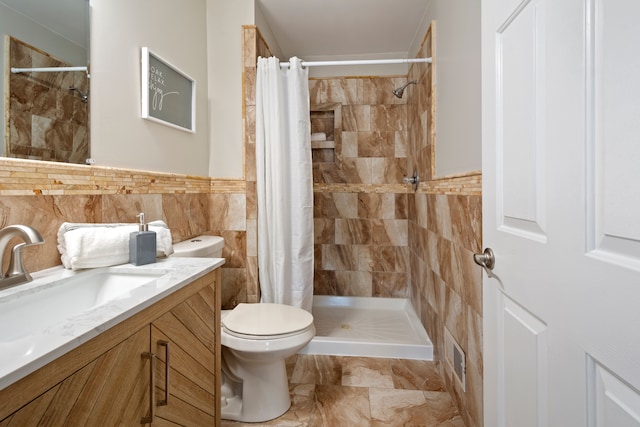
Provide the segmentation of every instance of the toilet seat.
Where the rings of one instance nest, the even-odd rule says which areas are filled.
[[[263,303],[250,304],[240,303],[230,312],[225,315],[222,320],[223,331],[238,338],[266,340],[271,339],[284,338],[303,333],[313,326],[313,316],[308,312],[299,308],[281,304]]]

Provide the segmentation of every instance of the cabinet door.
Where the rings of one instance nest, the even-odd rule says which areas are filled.
[[[141,418],[149,413],[149,390],[150,378],[149,361],[140,356],[149,350],[149,327],[142,329],[126,340],[114,347],[25,406],[0,422],[0,426],[60,426],[64,425],[75,426],[127,426],[140,425]]]
[[[157,355],[156,374],[156,405],[155,417],[158,425],[169,425],[173,423],[184,426],[195,426],[216,425],[216,413],[218,409],[217,393],[216,354],[219,353],[216,337],[218,333],[215,329],[215,292],[212,286],[200,291],[152,323],[151,332],[152,336],[151,351]],[[168,382],[165,374],[167,355],[169,359]]]

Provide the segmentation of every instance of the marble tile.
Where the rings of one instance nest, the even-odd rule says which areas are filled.
[[[335,221],[332,219],[318,218],[314,218],[314,244],[335,244]]]
[[[373,181],[373,166],[371,158],[344,158],[340,170],[336,173],[341,179],[331,182],[347,182],[353,184],[363,183],[364,184],[371,184]]]
[[[371,183],[376,184],[402,183],[403,178],[410,175],[407,166],[407,159],[403,158],[372,158],[371,167]]]
[[[393,377],[394,388],[398,389],[430,391],[445,391],[444,386],[438,370],[437,362],[429,361],[392,359],[390,363]]]
[[[386,272],[372,272],[372,295],[376,297],[391,298],[408,298],[407,275],[404,273]]]
[[[174,242],[182,241],[189,238],[202,234],[210,229],[209,224],[209,199],[207,194],[162,194],[162,202],[163,216],[171,229]]]
[[[355,131],[362,132],[371,130],[371,109],[369,105],[349,105],[343,106],[342,110],[343,130],[346,131]]]
[[[329,271],[318,269],[316,269],[314,273],[314,295],[340,295],[335,271]]]
[[[371,243],[375,245],[383,245],[404,246],[408,246],[408,221],[404,220],[370,220],[371,234]]]
[[[257,219],[247,219],[246,244],[246,255],[251,256],[258,257],[258,251],[257,246],[258,242],[257,227]]]
[[[245,192],[246,199],[246,216],[247,220],[252,219],[257,219],[257,185],[256,181],[246,181],[246,194]]]
[[[322,193],[316,192],[314,195],[314,217],[319,218],[358,218],[358,193],[346,192]]]
[[[378,105],[372,106],[370,110],[371,130],[386,131],[404,131],[407,127],[407,105]]]
[[[321,426],[335,426],[366,427],[370,426],[371,412],[369,401],[368,389],[359,387],[348,387],[332,385],[317,385],[315,395],[316,403],[322,422]]]
[[[342,365],[342,380],[341,385],[345,386],[364,387],[393,388],[394,384],[391,368],[391,359],[356,357],[343,358]]]
[[[242,302],[247,302],[246,273],[247,275],[246,269],[242,268],[223,268],[221,273],[222,277],[221,296],[221,305],[222,309],[233,309],[238,304]]]
[[[397,193],[393,196],[395,196],[395,200],[394,219],[408,219],[408,195],[403,193]]]
[[[396,195],[392,193],[361,193],[363,192],[357,194],[357,217],[365,219],[396,219]]]
[[[214,230],[246,231],[246,198],[245,194],[209,194],[209,206],[210,210],[209,219],[209,229]]]
[[[396,248],[392,246],[380,246],[363,245],[358,246],[357,257],[358,255],[357,269],[363,271],[392,272],[396,272]]]
[[[258,302],[260,297],[260,293],[258,277],[258,260],[257,256],[247,256],[246,261],[246,278],[247,282],[246,286],[247,290],[247,296],[250,296],[256,299],[252,301],[248,299],[248,302]]]
[[[372,273],[363,271],[336,271],[335,274],[336,287],[337,291],[336,295],[346,296],[373,297],[372,284]]]
[[[144,212],[146,221],[149,222],[156,220],[165,220],[170,229],[175,224],[170,224],[167,220],[163,218],[162,199],[162,195],[152,194],[143,194],[129,195],[118,194],[114,195],[106,195],[102,196],[102,215],[103,221],[108,223],[115,222],[137,223],[140,220],[136,218],[137,214]]]
[[[375,105],[380,104],[405,104],[407,99],[408,98],[397,98],[392,92],[394,88],[399,87],[405,83],[406,79],[403,77],[364,77],[358,80],[362,82],[360,92],[363,92],[359,97],[360,101],[365,104]]]
[[[358,157],[394,157],[395,153],[395,132],[391,131],[369,131],[365,132],[357,132],[357,151]]]
[[[402,426],[422,426],[426,427],[447,426],[465,426],[448,393],[444,392],[425,392],[410,390],[400,390],[370,389],[370,398],[372,411],[371,416],[374,421],[371,425]]]
[[[255,106],[251,105],[247,105],[245,109],[244,121],[245,139],[245,146],[252,146],[255,151],[255,137],[256,115],[256,110]],[[250,179],[255,179],[255,164],[247,163],[245,166],[245,178]],[[252,169],[251,173],[248,169]]]
[[[342,380],[342,357],[338,356],[320,355],[309,355],[299,354],[297,360],[295,367],[290,380],[291,384],[305,384],[328,385],[340,385]]]
[[[394,139],[394,157],[399,158],[404,158],[408,157],[409,147],[409,137],[407,131],[396,131]]]
[[[311,104],[336,103],[344,105],[348,105],[357,101],[357,79],[338,78],[336,79],[310,79],[309,84],[310,100]]]
[[[341,271],[348,270],[356,270],[358,262],[357,246],[353,245],[332,245],[326,244],[322,246],[322,269],[327,270],[337,270]]]
[[[97,196],[3,196],[0,200],[0,228],[10,225],[19,224],[29,225],[37,230],[42,236],[45,244],[34,246],[29,246],[24,249],[25,253],[24,261],[27,271],[33,272],[61,264],[60,255],[57,248],[57,230],[63,222],[103,222],[101,204],[101,198]],[[4,260],[9,259],[5,255]]]
[[[358,136],[359,132],[351,131],[350,132],[344,131],[342,134],[342,144],[341,155],[344,157],[349,157],[353,158],[358,157]]]
[[[359,219],[336,219],[335,224],[335,240],[337,244],[352,245],[358,245],[371,244],[373,241],[372,221]],[[380,225],[381,230],[377,233],[385,233],[386,231],[382,225]]]
[[[227,260],[223,268],[244,268],[246,265],[247,250],[246,245],[246,232],[242,231],[213,230],[210,232],[214,235],[218,235],[224,238],[225,244],[223,250],[223,257]]]

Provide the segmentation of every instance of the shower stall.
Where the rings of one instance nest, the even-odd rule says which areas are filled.
[[[410,67],[418,78],[397,77],[341,77],[310,80],[311,121],[314,192],[315,263],[313,313],[317,330],[316,337],[300,353],[402,358],[428,360],[433,359],[433,347],[413,300],[421,298],[419,286],[420,265],[426,246],[414,231],[418,224],[414,188],[405,178],[415,170],[421,145],[428,134],[427,123],[420,109],[427,105],[425,85],[418,82],[428,79],[429,58],[423,58]]]

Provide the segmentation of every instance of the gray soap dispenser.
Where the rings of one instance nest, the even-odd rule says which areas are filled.
[[[140,217],[139,230],[130,233],[129,246],[129,263],[136,265],[143,265],[157,262],[156,261],[156,232],[148,230],[148,224],[145,223],[145,213],[141,213],[135,217]]]

